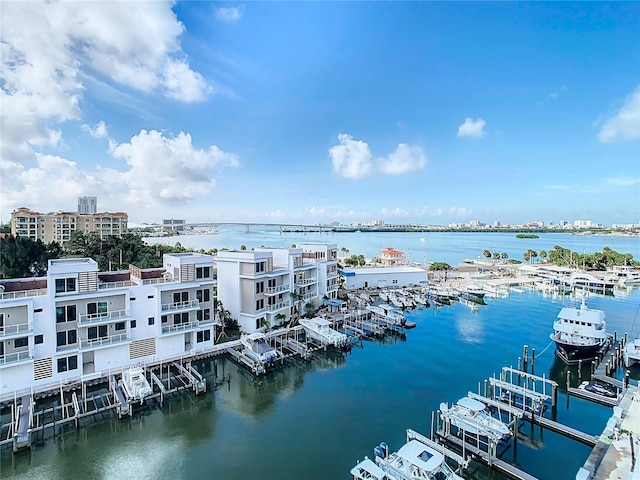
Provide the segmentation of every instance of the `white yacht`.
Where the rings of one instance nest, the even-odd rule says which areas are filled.
[[[411,480],[415,479],[434,480],[462,480],[462,477],[458,476],[445,461],[444,455],[434,448],[416,439],[411,439],[397,452],[389,454],[387,443],[382,443],[374,448],[375,462],[366,457],[350,470],[353,480]]]
[[[463,430],[468,434],[486,437],[493,441],[498,442],[512,434],[508,426],[498,419],[491,416],[486,410],[485,404],[469,397],[463,397],[450,407],[445,403],[440,403],[440,408],[441,416],[459,429]]]
[[[140,367],[132,367],[123,371],[121,384],[129,401],[138,401],[142,404],[145,398],[152,393],[152,388],[146,378],[144,369]]]
[[[276,361],[278,357],[278,353],[276,349],[267,343],[265,334],[259,332],[255,332],[248,335],[243,335],[240,339],[240,343],[243,345],[245,353],[254,360],[263,363],[272,363]]]
[[[553,324],[554,331],[549,337],[555,342],[557,352],[562,360],[569,361],[595,358],[599,349],[603,347],[607,339],[605,316],[603,310],[587,308],[583,297],[580,307],[566,307],[562,308]]]
[[[623,355],[624,363],[626,367],[630,367],[640,362],[640,337],[627,343],[623,351]]]
[[[640,272],[634,268],[629,266],[622,266],[616,265],[607,270],[607,274],[606,278],[610,279],[615,282],[618,286],[625,287],[635,285],[640,285]]]
[[[299,323],[304,329],[307,335],[325,345],[331,345],[339,349],[347,349],[351,345],[348,336],[331,328],[331,322],[322,318],[317,317],[310,319],[300,319]]]
[[[406,318],[400,311],[391,308],[387,305],[381,304],[383,305],[376,306],[370,305],[366,307],[369,311],[384,318],[388,321],[395,325],[399,326],[403,326],[407,323]]]

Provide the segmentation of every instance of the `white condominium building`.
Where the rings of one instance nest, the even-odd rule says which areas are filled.
[[[214,311],[214,299],[216,283],[213,257],[194,253],[164,255],[163,268],[142,270],[132,265],[128,271],[99,272],[95,261],[87,258],[50,260],[47,277],[0,281],[0,402],[26,392],[47,390],[66,383],[103,377],[138,364],[154,364],[196,354],[213,348],[216,319]]]
[[[306,244],[293,248],[259,248],[252,251],[219,251],[217,255],[218,298],[236,320],[243,331],[250,333],[263,328],[284,324],[299,309],[302,315],[306,304],[310,302],[319,307],[323,298],[336,298],[338,288],[337,257],[337,248],[335,244]]]

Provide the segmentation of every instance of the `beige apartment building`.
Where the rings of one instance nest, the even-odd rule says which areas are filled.
[[[55,241],[62,244],[69,240],[72,233],[78,230],[86,233],[97,232],[103,240],[110,235],[119,236],[127,232],[128,214],[123,212],[86,214],[71,212],[58,212],[45,214],[33,211],[23,206],[13,211],[11,215],[11,235],[28,237],[35,241],[39,239],[45,243],[49,243]]]

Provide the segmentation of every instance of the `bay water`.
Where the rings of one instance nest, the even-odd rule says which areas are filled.
[[[535,374],[554,378],[560,385],[557,421],[592,434],[601,433],[612,409],[565,395],[566,366],[555,358],[549,337],[556,314],[571,299],[544,295],[538,291],[527,290],[471,308],[462,304],[412,311],[407,317],[418,325],[404,336],[390,335],[381,340],[364,341],[347,354],[328,351],[316,354],[311,361],[294,360],[258,379],[225,358],[209,359],[194,365],[207,377],[208,393],[196,397],[188,391],[165,401],[164,405],[140,406],[131,418],[117,420],[111,414],[85,421],[78,430],[71,426],[39,441],[27,452],[14,455],[9,451],[1,452],[0,473],[1,478],[57,480],[73,479],[348,479],[350,468],[383,440],[395,451],[404,443],[406,427],[428,435],[432,416],[442,401],[451,404],[506,366],[516,366],[525,344],[536,349]],[[183,245],[203,249],[272,246],[315,241],[336,243],[356,254],[376,255],[382,247],[392,246],[416,257],[425,255],[427,261],[445,261],[453,265],[466,258],[477,258],[484,249],[508,252],[511,258],[520,258],[528,248],[549,250],[558,245],[582,252],[600,251],[605,246],[640,257],[639,237],[613,237],[543,234],[536,240],[515,239],[513,234],[352,234],[280,236],[279,232],[262,232],[254,234],[221,232],[217,235],[176,237]],[[590,453],[590,448],[560,435],[524,423],[518,443],[501,450],[501,457],[541,479],[560,480],[573,478]],[[613,296],[591,295],[587,306],[605,310],[609,333],[639,335],[640,290],[617,290]],[[474,464],[464,478],[500,479],[505,477]],[[577,368],[572,367],[571,385],[579,384]],[[634,384],[640,377],[640,368],[631,369]]]

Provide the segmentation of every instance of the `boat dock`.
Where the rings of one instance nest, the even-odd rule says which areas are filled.
[[[525,412],[524,418],[543,427],[589,446],[594,447],[597,441],[597,437],[583,432],[571,427],[554,421],[540,415],[536,415],[529,412]]]

